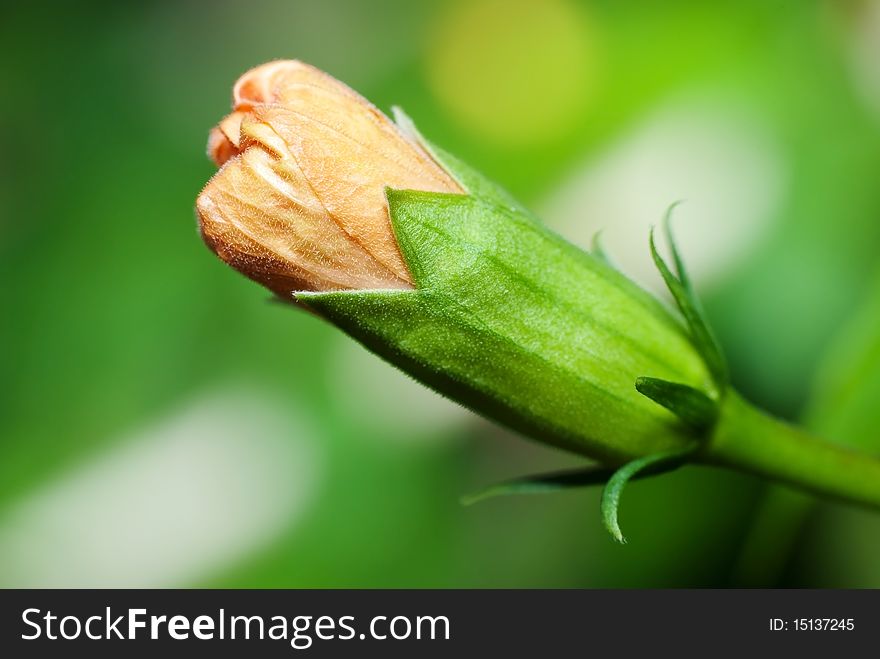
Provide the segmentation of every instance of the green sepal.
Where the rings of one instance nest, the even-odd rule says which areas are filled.
[[[590,467],[526,476],[494,484],[486,488],[462,497],[461,503],[467,506],[488,498],[511,495],[549,493],[564,490],[598,485],[606,483],[616,469],[596,465]]]
[[[533,437],[545,438],[548,442],[567,449],[584,452],[584,440],[571,429],[576,423],[562,414],[535,413],[535,409],[561,408],[557,392],[583,389],[585,385],[576,374],[555,368],[535,353],[526,351],[462,309],[459,303],[437,291],[373,291],[305,292],[297,294],[297,301],[327,318],[369,349],[436,391],[473,410]],[[584,414],[581,425],[589,424],[589,414]],[[522,401],[524,392],[528,392],[529,406]],[[619,404],[606,394],[610,407]],[[610,453],[596,448],[604,457]],[[595,396],[604,397],[599,390]]]
[[[665,213],[662,224],[667,242],[671,251],[676,275],[698,311],[700,311],[699,300],[695,293],[683,259],[671,228],[671,221],[673,213],[677,207],[683,203],[682,199],[670,204]]]
[[[703,392],[690,386],[657,378],[647,377],[641,377],[636,380],[635,388],[641,393],[673,413],[688,427],[702,434],[713,426],[717,420],[719,413],[718,404]]]
[[[684,447],[641,457],[628,463],[617,470],[609,479],[603,491],[600,504],[601,514],[604,525],[615,540],[622,544],[627,543],[619,525],[619,509],[620,499],[624,488],[628,482],[640,475],[645,475],[663,473],[674,470],[686,463],[688,459],[698,448],[698,443],[693,443]]]
[[[535,222],[540,222],[534,215],[508,192],[496,183],[492,181],[456,157],[432,143],[423,136],[411,118],[398,106],[392,106],[392,112],[395,122],[402,131],[426,150],[453,178],[464,189],[468,195],[495,203]]]
[[[590,253],[595,258],[610,268],[617,270],[618,269],[608,254],[603,243],[601,232],[596,232],[592,237]]]
[[[720,392],[724,391],[729,382],[727,366],[721,350],[710,328],[698,298],[693,288],[673,235],[670,222],[671,214],[678,202],[668,208],[663,224],[669,246],[672,253],[675,273],[672,272],[657,250],[654,237],[654,227],[650,232],[649,241],[651,256],[686,323],[695,348],[700,352],[711,374],[714,383]]]

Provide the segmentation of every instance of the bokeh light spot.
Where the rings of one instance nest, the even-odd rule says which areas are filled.
[[[851,61],[855,82],[859,91],[873,110],[880,115],[880,2],[867,2],[857,6],[859,10],[855,18],[852,22]]]
[[[565,0],[530,1],[526,0],[479,0],[451,4],[436,20],[430,39],[426,65],[428,82],[434,94],[456,119],[488,141],[514,147],[531,146],[554,140],[570,132],[587,105],[595,85],[595,28],[580,8]]]
[[[680,100],[658,110],[608,148],[606,152],[578,167],[541,203],[538,214],[570,240],[589,250],[594,234],[601,232],[602,243],[614,262],[636,280],[660,294],[667,293],[647,250],[650,226],[658,224],[669,205],[682,199],[674,214],[675,233],[696,283],[706,285],[720,278],[743,260],[770,228],[784,198],[788,175],[787,162],[769,133],[746,109],[738,109],[731,99],[699,96]]]
[[[225,392],[197,400],[182,410],[117,443],[105,452],[25,494],[0,518],[0,587],[185,587],[222,571],[275,540],[299,520],[310,503],[317,484],[318,466],[315,437],[304,417],[290,415],[290,404],[280,407],[253,393]]]

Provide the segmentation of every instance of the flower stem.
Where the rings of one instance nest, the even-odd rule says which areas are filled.
[[[702,458],[707,462],[721,464],[768,477],[819,495],[823,495],[880,509],[880,457],[854,451],[816,438],[796,427],[774,418],[751,405],[731,390],[722,404],[721,416]]]

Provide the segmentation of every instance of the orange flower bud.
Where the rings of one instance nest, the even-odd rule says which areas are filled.
[[[234,84],[233,111],[211,131],[207,154],[221,167],[197,198],[197,212],[204,241],[225,262],[284,297],[298,290],[321,291],[352,289],[412,289],[413,280],[403,260],[391,226],[384,187],[460,194],[463,190],[426,151],[360,95],[328,75],[299,61],[275,61],[248,71]]]

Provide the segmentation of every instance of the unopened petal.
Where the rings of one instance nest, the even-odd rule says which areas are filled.
[[[417,142],[402,133],[384,114],[350,88],[315,68],[297,61],[274,61],[255,68],[242,75],[233,89],[233,110],[209,135],[208,154],[222,168],[206,187],[197,203],[203,236],[221,258],[254,279],[285,295],[294,290],[412,288],[413,282],[394,235],[385,196],[385,187],[462,194],[462,189]]]
[[[352,102],[340,103],[340,96],[309,85],[297,85],[287,88],[281,102],[255,109],[255,116],[272,127],[288,146],[290,153],[324,206],[340,227],[360,243],[384,265],[401,277],[409,276],[390,225],[384,191],[385,187],[440,192],[461,193],[457,184],[418,147],[401,135],[388,119],[369,106]]]
[[[304,180],[283,163],[261,149],[251,149],[229,161],[206,186],[196,202],[202,233],[206,241],[224,261],[286,298],[295,290],[389,289],[410,288],[410,283],[394,275],[341,230],[327,215]]]

